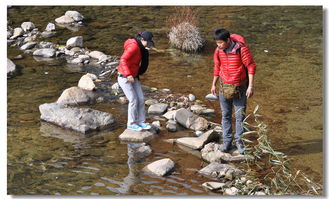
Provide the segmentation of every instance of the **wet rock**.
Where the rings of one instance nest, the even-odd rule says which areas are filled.
[[[119,97],[118,102],[121,104],[128,104],[129,102],[129,101],[124,95],[123,97]]]
[[[183,151],[192,155],[198,158],[199,159],[201,159],[201,154],[199,150],[196,150],[186,146],[180,144],[176,145]],[[176,138],[175,143],[177,143],[177,139]]]
[[[91,58],[99,60],[100,57],[106,54],[102,53],[104,52],[97,51],[93,51],[88,54]]]
[[[189,94],[188,99],[189,97],[189,101],[195,101],[196,99],[195,95],[191,94]]]
[[[78,47],[83,47],[83,37],[81,36],[75,36],[77,37],[73,37],[68,40],[67,39],[66,46],[67,48]]]
[[[235,187],[231,187],[224,190],[224,195],[237,195],[239,190]]]
[[[53,156],[54,155],[50,152],[42,151],[36,151],[31,154],[33,159],[41,161],[46,161],[52,158]]]
[[[41,33],[41,37],[45,38],[49,38],[55,35],[57,33],[49,31],[45,31]]]
[[[198,105],[192,105],[191,107],[191,111],[197,114],[199,114],[207,108],[202,107],[204,106]]]
[[[91,91],[95,89],[96,89],[96,87],[93,80],[96,80],[97,78],[96,76],[96,79],[91,78],[93,77],[93,74],[89,74],[89,73],[87,74],[82,76],[79,81],[78,83],[78,87],[82,88],[83,89]]]
[[[80,143],[81,141],[84,137],[80,134],[67,130],[52,124],[45,122],[41,122],[40,131],[41,133],[42,131],[42,136],[49,137],[51,137],[61,139],[65,142],[70,143]]]
[[[176,124],[177,124],[174,120],[170,120],[167,122],[167,126],[166,127],[169,132],[176,132],[177,131],[177,127]]]
[[[43,104],[39,106],[39,109],[41,114],[40,118],[45,121],[58,125],[64,128],[71,129],[83,133],[87,133],[91,131],[100,130],[113,127],[115,122],[112,114],[91,109],[87,108],[74,108],[66,107],[65,105],[56,103]]]
[[[71,105],[75,105],[90,104],[94,103],[95,99],[95,96],[92,91],[88,91],[80,88],[78,87],[72,87],[63,91],[63,92],[57,101],[57,103],[67,104]]]
[[[75,20],[69,16],[64,15],[55,19],[55,22],[59,24],[70,24],[74,22],[75,22]]]
[[[12,39],[16,39],[18,37],[23,35],[24,34],[24,30],[23,29],[18,27],[19,28],[15,28],[13,32],[13,35],[9,38]]]
[[[7,76],[8,78],[12,77],[16,74],[17,70],[17,67],[16,66],[11,60],[7,58]]]
[[[175,118],[175,116],[177,111],[175,110],[171,111],[169,111],[164,114],[163,117],[164,117],[169,120],[174,120]]]
[[[38,43],[34,42],[29,42],[27,43],[20,47],[21,48],[19,49],[24,51],[25,50],[32,49],[34,47],[36,47],[34,46]]]
[[[155,138],[156,134],[156,130],[153,128],[149,129],[151,130],[143,131],[138,131],[127,129],[119,136],[119,139],[124,142],[146,142],[146,143],[150,141],[154,138]]]
[[[154,99],[149,99],[145,101],[145,104],[149,106],[159,103],[158,100]]]
[[[215,182],[206,182],[202,184],[202,186],[212,191],[219,190],[219,189],[223,189],[224,186],[225,188],[225,183]]]
[[[147,165],[144,169],[144,170],[152,173],[158,176],[163,176],[165,175],[174,168],[175,163],[170,159],[168,158],[163,159],[159,160]]]
[[[44,49],[39,49],[33,52],[33,56],[39,56],[49,58],[55,57],[56,53],[56,50],[55,49],[47,48],[42,48]]]
[[[24,31],[24,32],[29,31],[35,28],[35,25],[31,22],[23,22],[21,25],[21,26]]]
[[[138,144],[134,143],[128,143],[128,156],[133,158],[132,162],[133,161],[137,161],[150,155],[151,155],[152,151],[151,147],[145,143]]]
[[[82,21],[84,18],[84,16],[78,12],[76,11],[66,11],[65,14],[65,16],[67,16],[71,18],[75,21],[78,22],[78,21]]]
[[[188,128],[196,131],[200,130],[204,130],[208,128],[208,121],[205,119],[196,115],[195,115],[186,109],[184,108],[182,108],[176,111],[175,120],[180,124],[186,128]]]
[[[243,173],[243,172],[234,166],[226,164],[221,164],[217,162],[213,162],[199,171],[197,172],[206,177],[220,181],[224,180],[225,181],[226,181],[225,177],[227,173],[231,174],[233,178],[236,176],[242,175]]]
[[[205,96],[206,99],[212,101],[219,100],[219,97],[215,95],[211,94],[207,94],[209,95]]]
[[[51,23],[48,23],[45,30],[46,31],[48,32],[55,31],[56,27],[55,29],[55,24]]]
[[[210,130],[198,137],[185,137],[177,139],[176,142],[179,144],[181,144],[190,148],[195,149],[195,150],[200,149],[206,144],[212,141],[217,140],[219,139],[219,135],[216,131]]]
[[[161,103],[157,103],[159,104],[154,104],[149,107],[148,109],[148,113],[151,114],[162,114],[167,110],[168,106],[167,104]]]
[[[17,55],[17,56],[12,59],[15,60],[19,60],[24,59],[24,56],[22,55]]]

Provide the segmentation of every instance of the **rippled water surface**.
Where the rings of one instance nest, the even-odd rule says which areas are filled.
[[[257,104],[261,106],[260,112],[264,115],[263,119],[271,131],[270,136],[275,148],[288,154],[296,168],[303,170],[317,182],[322,183],[323,167],[323,109],[322,88],[323,82],[322,7],[314,6],[305,7],[301,6],[295,7],[278,6],[270,7],[233,7],[211,6],[194,7],[199,11],[198,21],[200,30],[206,41],[206,46],[203,52],[197,55],[187,55],[170,49],[166,34],[168,30],[165,25],[165,19],[174,12],[173,7],[91,6],[68,7],[60,6],[25,6],[8,8],[8,19],[11,27],[18,27],[23,21],[32,21],[40,30],[44,30],[47,23],[64,14],[66,10],[77,10],[86,17],[85,25],[75,32],[58,26],[56,37],[44,40],[64,45],[71,36],[81,35],[84,39],[84,47],[93,50],[99,50],[111,55],[121,56],[124,41],[138,31],[146,29],[153,32],[156,45],[161,52],[151,51],[149,71],[142,78],[143,84],[160,88],[169,88],[174,92],[186,94],[193,93],[201,100],[209,93],[212,79],[212,55],[215,45],[211,38],[214,29],[219,26],[225,27],[232,32],[244,35],[257,64],[257,72],[255,82],[255,95],[248,103],[248,111],[252,110]],[[25,59],[13,61],[22,69],[22,74],[14,78],[8,80],[8,122],[7,126],[8,146],[8,194],[89,194],[93,195],[114,194],[140,194],[153,195],[188,194],[195,195],[208,194],[200,185],[209,180],[197,175],[196,171],[206,164],[196,157],[189,154],[179,147],[164,143],[161,139],[191,135],[192,131],[185,131],[175,134],[161,133],[160,138],[151,143],[153,154],[140,162],[135,162],[133,157],[127,153],[129,145],[120,143],[118,137],[125,127],[119,127],[111,132],[107,131],[88,137],[83,136],[40,121],[39,104],[56,101],[64,89],[75,86],[83,73],[72,71],[63,60],[58,59],[48,62],[35,60],[32,56],[24,55]],[[145,164],[164,157],[170,157],[179,166],[173,175],[161,178],[156,178],[143,173],[141,169]],[[92,108],[112,113],[118,122],[124,124],[126,119],[126,107],[118,104],[94,105]],[[23,53],[15,47],[8,47],[8,59]],[[208,103],[209,107],[219,111],[219,103]],[[220,122],[220,114],[213,121]]]

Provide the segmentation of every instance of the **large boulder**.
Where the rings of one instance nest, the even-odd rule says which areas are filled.
[[[101,130],[113,127],[115,122],[112,114],[91,109],[87,108],[76,108],[66,107],[65,105],[56,103],[48,103],[38,106],[41,114],[40,119],[55,124],[64,128],[71,129],[82,133],[86,133],[97,130]]]
[[[78,47],[83,47],[83,37],[81,36],[75,36],[77,37],[73,37],[68,40],[67,39],[66,46],[67,48]]]
[[[182,108],[178,110],[177,111],[175,115],[175,120],[180,124],[186,128],[188,128],[196,131],[208,129],[208,121],[205,119],[196,115],[184,108]]]
[[[98,78],[93,74],[88,73],[85,75],[83,75],[80,79],[78,83],[78,87],[82,88],[83,89],[92,91],[92,90],[96,89],[96,87],[94,83],[94,79],[95,80]]]
[[[17,68],[15,64],[9,59],[7,57],[7,77],[12,77],[16,72]]]
[[[44,49],[39,49],[33,52],[33,56],[39,56],[49,58],[55,57],[56,54],[56,50],[51,48],[42,48]]]
[[[199,171],[197,172],[204,176],[214,180],[221,181],[233,180],[236,176],[242,175],[244,172],[234,166],[227,164],[221,164],[217,162],[213,162]]]
[[[213,130],[210,130],[198,137],[188,137],[178,138],[176,141],[176,143],[183,145],[196,150],[200,149],[206,144],[212,141],[218,141],[219,139],[219,133]]]
[[[150,172],[158,176],[163,176],[165,175],[174,168],[175,163],[170,159],[168,158],[164,158],[166,159],[162,159],[149,164],[144,168],[145,171]]]
[[[160,103],[156,104],[154,104],[149,107],[148,109],[148,113],[151,114],[162,114],[167,110],[168,106],[168,104]]]
[[[33,30],[35,27],[35,25],[31,22],[23,22],[21,25],[22,29],[26,32],[27,31]]]
[[[119,137],[120,140],[125,143],[126,142],[134,142],[132,143],[146,142],[146,143],[150,141],[154,138],[155,138],[156,134],[156,131],[153,127],[152,129],[144,131],[140,131],[140,132],[134,130],[126,129],[125,130]]]
[[[75,22],[75,20],[69,16],[64,15],[60,17],[55,19],[55,22],[59,24],[70,24],[74,22]]]
[[[78,22],[78,21],[82,21],[84,18],[85,17],[78,12],[76,11],[66,11],[65,16],[67,16],[71,18],[75,21]]]
[[[95,102],[95,94],[91,91],[85,90],[78,87],[70,87],[72,88],[65,89],[57,101],[57,103],[59,103],[73,105],[91,104]]]

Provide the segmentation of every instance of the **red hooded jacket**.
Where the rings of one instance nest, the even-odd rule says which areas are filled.
[[[136,41],[135,39],[128,39],[124,44],[124,51],[120,59],[120,63],[118,67],[118,72],[126,77],[130,75],[134,76],[135,78],[138,74],[139,69],[141,60],[142,58],[142,54],[137,42]]]
[[[247,67],[248,74],[255,74],[256,69],[256,65],[243,37],[237,34],[231,34],[230,39],[236,42],[235,46],[233,47],[232,51],[227,54],[221,49],[217,47],[214,53],[214,76],[220,76],[220,77],[224,83],[239,85],[241,84],[241,82],[247,78],[246,69]]]

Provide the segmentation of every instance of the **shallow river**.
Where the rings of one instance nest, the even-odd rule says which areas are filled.
[[[48,22],[54,22],[55,18],[62,16],[66,10],[77,10],[86,17],[84,25],[77,31],[57,27],[57,36],[43,41],[51,41],[62,45],[72,36],[83,36],[85,47],[92,50],[99,50],[110,55],[121,56],[124,40],[141,30],[153,31],[156,47],[163,52],[151,51],[149,71],[142,78],[143,84],[159,88],[169,88],[174,92],[186,94],[193,93],[199,99],[204,100],[204,96],[210,92],[213,66],[212,55],[215,45],[211,37],[214,29],[219,26],[225,27],[232,32],[244,35],[257,64],[257,71],[255,81],[255,96],[248,101],[249,113],[258,104],[263,115],[263,120],[268,126],[274,148],[289,155],[294,166],[306,173],[319,183],[323,182],[323,58],[322,7],[314,6],[305,7],[299,6],[248,7],[244,6],[233,7],[213,6],[194,7],[198,12],[198,26],[206,42],[204,51],[197,55],[188,55],[169,49],[165,19],[174,12],[173,7],[85,6],[75,7],[26,6],[8,8],[8,20],[12,27],[18,27],[23,21],[32,21],[40,30],[44,30]],[[208,194],[200,185],[209,180],[195,174],[205,163],[176,146],[164,143],[159,139],[151,143],[154,153],[142,163],[136,162],[127,152],[129,145],[120,143],[118,137],[125,127],[119,127],[112,132],[105,132],[88,138],[40,121],[39,104],[56,101],[64,89],[75,86],[83,73],[71,71],[63,60],[58,59],[50,62],[38,61],[30,56],[24,55],[25,59],[13,61],[22,68],[22,74],[14,78],[8,80],[8,122],[7,126],[8,146],[8,194],[19,194],[151,194],[161,195],[174,194]],[[161,178],[155,178],[140,172],[142,165],[164,157],[170,157],[180,166],[172,176]],[[115,104],[92,105],[92,108],[112,113],[117,121],[125,124],[126,116],[126,106]],[[161,138],[178,137],[191,134],[191,130],[173,134],[161,134]],[[15,47],[8,47],[8,59],[23,53]],[[218,103],[207,104],[211,107],[220,112]],[[213,121],[220,122],[220,113]]]

